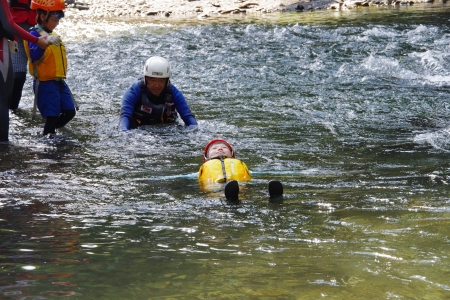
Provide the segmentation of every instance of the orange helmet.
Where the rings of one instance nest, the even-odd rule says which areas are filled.
[[[222,139],[213,139],[207,144],[204,150],[204,161],[205,163],[208,159],[207,154],[208,156],[208,151],[210,146],[216,143],[222,143],[226,145],[229,149],[231,153],[232,158],[236,158],[236,156],[233,147],[226,141]]]
[[[45,11],[55,11],[64,10],[65,8],[65,4],[64,0],[32,0],[31,3],[30,8],[33,10],[41,9]]]

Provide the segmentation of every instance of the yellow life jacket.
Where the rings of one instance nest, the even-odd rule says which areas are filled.
[[[200,168],[198,175],[198,179],[201,184],[223,183],[228,181],[235,180],[242,182],[250,181],[251,177],[250,173],[245,163],[237,159],[229,158],[222,159],[212,159],[204,163]]]
[[[60,46],[52,45],[48,46],[41,58],[37,61],[33,62],[31,61],[30,50],[28,46],[28,42],[24,41],[25,52],[26,52],[28,57],[28,61],[29,73],[40,81],[46,81],[58,79],[65,79],[67,71],[67,59],[65,45],[61,42]],[[40,35],[49,35],[49,34],[40,27],[37,26],[32,29],[38,31]],[[56,35],[53,31],[51,35]]]

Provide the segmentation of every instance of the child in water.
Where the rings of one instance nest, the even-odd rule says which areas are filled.
[[[227,183],[225,187],[225,196],[229,201],[238,200],[239,188],[238,182],[249,182],[252,178],[248,169],[245,163],[237,159],[235,152],[231,145],[226,141],[222,139],[212,139],[206,146],[204,150],[204,163],[200,168],[198,175],[198,179],[201,185],[205,185],[217,183]],[[282,196],[283,192],[283,185],[278,181],[269,181],[269,194],[271,198]]]
[[[76,115],[75,103],[70,90],[64,80],[67,73],[67,58],[64,44],[59,36],[53,31],[59,24],[60,19],[64,17],[65,1],[61,0],[48,1],[44,0],[32,0],[30,5],[31,9],[36,10],[37,18],[37,25],[30,29],[30,33],[36,37],[45,36],[47,40],[51,45],[45,50],[39,48],[36,44],[29,42],[24,45],[28,57],[30,74],[34,77],[35,107],[37,106],[42,116],[46,120],[44,126],[43,135],[51,138],[55,135],[56,129],[65,126]]]

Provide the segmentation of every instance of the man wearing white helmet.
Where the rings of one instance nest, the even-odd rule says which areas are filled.
[[[145,76],[132,84],[125,93],[122,99],[119,126],[119,131],[127,131],[142,125],[148,125],[160,123],[176,123],[178,114],[184,122],[186,127],[190,129],[196,129],[198,124],[187,103],[183,95],[175,86],[170,83],[170,69],[169,62],[163,57],[155,56],[148,59],[145,64],[143,72]]]

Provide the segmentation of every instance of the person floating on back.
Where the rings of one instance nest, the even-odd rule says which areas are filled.
[[[204,149],[203,154],[204,163],[200,168],[198,174],[198,179],[201,185],[205,186],[216,183],[227,183],[224,190],[226,199],[230,201],[234,201],[238,200],[239,188],[238,182],[247,182],[252,179],[251,175],[245,163],[240,160],[236,159],[236,155],[232,146],[226,141],[222,139],[213,139],[208,143]],[[283,195],[283,185],[278,181],[269,181],[269,193],[270,197],[278,197]]]
[[[198,124],[187,103],[183,95],[170,81],[170,68],[169,63],[164,57],[155,56],[149,58],[144,65],[143,76],[145,77],[139,79],[130,86],[125,93],[122,99],[120,114],[119,131],[129,131],[143,125],[149,125],[161,123],[177,123],[178,113],[185,124],[185,128],[189,130],[197,130]]]
[[[64,80],[67,73],[67,59],[65,46],[60,37],[53,31],[59,23],[60,19],[64,17],[64,13],[65,5],[64,0],[56,0],[52,1],[44,0],[32,0],[30,8],[37,11],[37,25],[30,29],[30,33],[35,36],[46,36],[47,41],[52,44],[45,51],[39,48],[36,44],[29,42],[25,44],[25,50],[28,57],[30,74],[34,77],[33,87],[35,95],[35,104],[33,112],[34,117],[36,105],[45,121],[43,135],[51,138],[55,135],[56,129],[65,126],[76,115],[75,102],[71,92]]]

